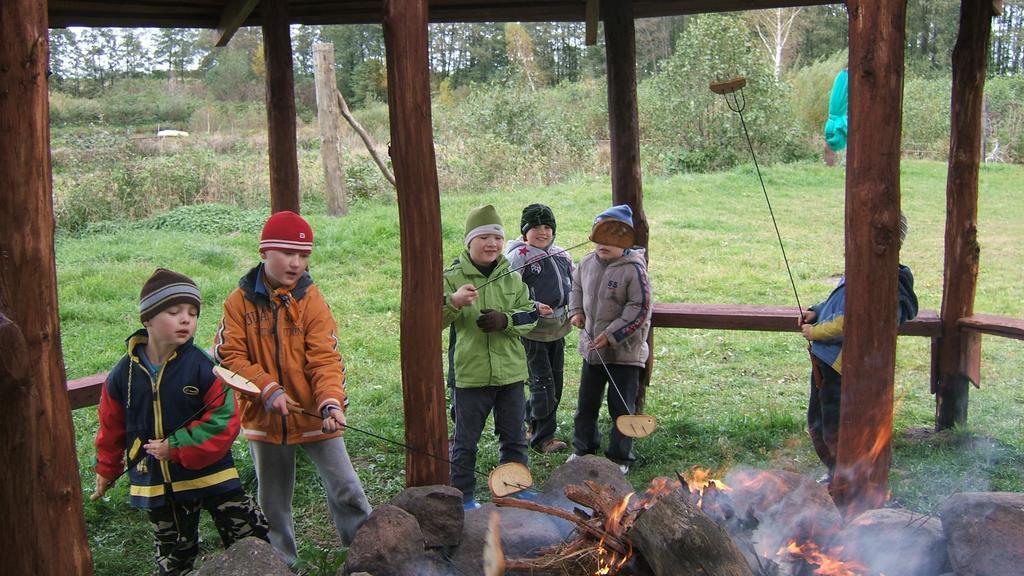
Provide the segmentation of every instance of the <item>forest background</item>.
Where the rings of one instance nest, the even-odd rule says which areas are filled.
[[[123,339],[138,326],[133,310],[141,283],[156,266],[170,266],[197,278],[207,298],[196,342],[208,347],[222,300],[255,259],[254,240],[270,209],[263,55],[259,29],[241,29],[227,48],[213,49],[210,31],[98,29],[51,30],[51,133],[62,344],[69,379],[108,370],[123,352]],[[790,294],[737,116],[707,89],[709,82],[742,74],[748,79],[746,119],[791,256],[797,285],[807,299],[823,298],[842,271],[843,168],[822,166],[823,130],[833,78],[847,61],[847,15],[842,5],[636,21],[636,42],[644,199],[651,225],[652,281],[660,301],[787,304]],[[608,202],[608,124],[604,46],[585,46],[581,23],[431,24],[432,111],[441,198],[443,243],[449,259],[459,252],[463,216],[471,206],[493,201],[510,224],[524,204],[540,200],[554,206],[567,245]],[[353,418],[387,438],[404,439],[398,354],[399,242],[394,193],[353,131],[343,125],[342,147],[350,214],[342,219],[326,217],[311,50],[316,41],[334,44],[339,89],[384,154],[389,137],[383,38],[380,25],[293,27],[301,202],[319,235],[313,270],[338,317],[352,384]],[[806,351],[796,335],[660,329],[649,406],[660,422],[629,477],[636,487],[693,463],[724,470],[732,465],[785,466],[809,474],[817,466],[801,422],[806,401]],[[899,339],[892,504],[931,513],[953,492],[967,490],[1024,490],[1024,392],[1019,342],[985,337],[985,386],[971,397],[970,429],[921,439],[907,432],[930,427],[935,399],[928,393],[928,340]],[[915,271],[923,309],[937,309],[941,301],[945,174],[949,142],[950,56],[958,28],[959,1],[908,0],[901,201],[913,224],[904,259]],[[978,237],[983,246],[978,310],[1021,317],[1022,309],[1019,184],[1024,156],[1024,5],[1010,1],[992,25]],[[97,574],[137,574],[151,569],[151,534],[143,516],[127,506],[123,482],[105,499],[86,505],[86,521]],[[295,501],[302,560],[310,574],[333,574],[342,559],[313,469],[302,460]],[[345,437],[371,501],[378,506],[402,489],[404,451],[357,435]],[[91,491],[95,409],[74,411],[83,492]],[[567,391],[558,415],[563,436],[570,430],[579,357],[567,354]],[[565,455],[531,455],[531,469],[540,484]],[[234,456],[249,491],[256,484],[244,441],[237,441]],[[480,468],[495,465],[493,439],[484,439]],[[213,527],[204,522],[204,555],[217,548]],[[187,130],[188,138],[157,138],[158,129]]]
[[[101,220],[145,217],[176,206],[214,201],[248,208],[265,206],[268,193],[262,47],[259,29],[241,29],[226,48],[212,49],[212,32],[184,29],[141,30],[93,28],[51,30],[51,106],[55,204],[59,229],[72,233]],[[736,119],[707,88],[709,81],[743,75],[748,79],[746,116],[759,158],[765,162],[794,162],[820,158],[831,82],[846,61],[847,15],[842,5],[637,20],[636,45],[643,173],[652,176],[723,170],[750,159]],[[430,32],[435,141],[442,193],[469,193],[607,174],[608,125],[603,45],[585,46],[581,23],[431,24]],[[339,88],[358,118],[382,146],[389,140],[382,29],[379,25],[295,26],[293,36],[303,200],[323,197],[323,177],[316,168],[319,148],[311,47],[316,41],[334,43]],[[948,151],[951,51],[958,27],[960,3],[953,0],[910,0],[908,8],[903,148],[907,157],[944,159]],[[1024,163],[1024,5],[1010,2],[994,23],[986,96],[985,156],[992,161]],[[345,178],[354,200],[393,193],[347,125]],[[190,131],[189,141],[170,144],[155,138],[158,127]]]

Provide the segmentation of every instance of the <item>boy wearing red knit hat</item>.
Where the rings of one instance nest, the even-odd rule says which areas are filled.
[[[259,247],[262,262],[242,277],[236,290],[224,302],[224,316],[215,340],[215,355],[223,366],[253,382],[261,391],[259,399],[239,398],[243,432],[248,440],[258,480],[258,499],[270,523],[270,540],[284,560],[293,565],[297,559],[292,513],[296,450],[300,446],[315,464],[326,492],[329,508],[343,545],[348,546],[371,510],[360,482],[349,459],[341,433],[346,423],[345,367],[338,346],[335,318],[307,270],[314,234],[308,222],[294,212],[284,211],[273,214],[263,227]]]

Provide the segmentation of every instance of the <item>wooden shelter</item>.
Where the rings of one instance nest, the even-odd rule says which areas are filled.
[[[0,417],[0,452],[3,456],[0,532],[9,536],[0,572],[15,574],[91,574],[69,408],[96,401],[96,383],[65,390],[57,310],[46,74],[49,28],[70,26],[195,27],[218,29],[217,45],[225,45],[240,26],[262,26],[265,43],[272,210],[299,209],[290,24],[383,23],[387,53],[392,158],[397,184],[402,247],[401,358],[408,444],[421,452],[447,455],[444,398],[435,378],[441,373],[441,261],[440,206],[431,128],[427,49],[427,22],[478,21],[585,21],[590,39],[603,21],[608,65],[612,201],[632,204],[642,244],[648,232],[642,204],[634,49],[634,18],[819,4],[816,0],[469,0],[249,0],[4,0],[0,5],[0,172],[3,176],[0,207],[0,383],[5,407]],[[847,0],[850,17],[850,133],[846,200],[847,320],[844,393],[839,462],[839,497],[860,507],[878,505],[885,499],[889,461],[896,329],[895,300],[901,111],[905,14],[905,0]],[[978,333],[985,332],[1024,337],[1024,321],[972,315],[978,250],[975,238],[981,101],[991,17],[999,8],[1000,0],[962,0],[961,33],[954,54],[953,121],[947,201],[946,264],[942,314],[908,326],[908,331],[934,337],[933,386],[937,396],[937,426],[949,426],[966,418],[967,382],[978,379]],[[795,330],[792,315],[761,307],[658,304],[655,327]],[[407,455],[407,484],[447,483],[445,464],[411,451]]]

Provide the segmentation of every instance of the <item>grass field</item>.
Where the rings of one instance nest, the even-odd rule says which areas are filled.
[[[723,470],[739,464],[819,473],[816,459],[804,432],[808,363],[804,340],[795,334],[658,329],[655,334],[656,361],[646,411],[658,417],[659,431],[635,445],[640,458],[628,477],[639,488],[655,478],[697,465]],[[191,275],[202,288],[205,301],[196,342],[209,347],[220,312],[220,303],[257,259],[256,240],[264,214],[209,207],[184,210],[154,223],[110,223],[86,235],[59,237],[57,251],[62,340],[69,379],[108,370],[124,352],[123,341],[137,326],[137,299],[142,282],[160,265]],[[645,181],[644,205],[650,224],[650,273],[656,301],[792,305],[792,293],[762,194],[751,165],[722,173]],[[891,484],[894,503],[928,513],[954,492],[984,490],[1024,490],[1024,388],[1022,342],[985,336],[981,388],[971,390],[968,428],[938,435],[917,432],[933,425],[934,399],[929,392],[930,344],[926,338],[901,337],[897,352],[895,440]],[[397,206],[371,201],[354,204],[347,218],[329,219],[315,202],[304,207],[317,235],[310,270],[333,306],[348,367],[351,423],[389,438],[404,439],[399,357],[400,253]],[[844,171],[810,164],[771,167],[764,173],[803,305],[824,299],[843,270]],[[1023,318],[1024,204],[1018,199],[1024,166],[988,165],[982,168],[978,239],[982,249],[976,311]],[[539,200],[552,206],[558,219],[558,244],[566,246],[585,240],[592,218],[610,203],[608,181],[580,181],[542,189],[504,190],[481,196],[444,196],[441,201],[445,262],[460,251],[465,213],[483,202],[495,204],[509,229],[516,229],[522,207]],[[901,259],[914,270],[921,309],[938,309],[941,301],[946,164],[908,161],[903,163],[902,204],[911,226]],[[151,533],[142,513],[128,508],[122,482],[104,501],[86,504],[87,525],[97,574],[144,574],[151,565]],[[341,557],[314,469],[304,460],[299,471],[295,514],[302,555],[313,574],[331,574]],[[373,505],[384,503],[404,487],[404,455],[401,448],[351,432],[345,440]],[[91,492],[95,408],[74,412],[84,493]],[[567,391],[559,411],[560,437],[570,438],[580,357],[567,353]],[[540,484],[566,455],[531,455],[531,470]],[[252,467],[242,439],[235,446],[237,464],[250,489],[255,489]],[[497,464],[494,436],[485,434],[478,465],[483,471]],[[219,545],[210,525],[204,525],[204,551]]]

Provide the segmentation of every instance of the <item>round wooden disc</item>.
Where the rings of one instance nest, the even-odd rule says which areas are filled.
[[[247,396],[259,396],[260,392],[259,388],[252,382],[244,377],[225,368],[222,366],[218,365],[213,367],[214,374],[227,384],[231,388]]]
[[[709,87],[712,92],[719,94],[729,94],[737,91],[745,86],[746,82],[745,77],[737,77],[729,80],[715,82],[711,83]]]
[[[654,417],[646,414],[628,415],[619,416],[616,420],[616,428],[624,435],[633,438],[641,438],[649,436],[656,428],[656,422]]]
[[[627,223],[620,220],[610,219],[604,219],[594,224],[590,237],[592,242],[626,249],[634,247],[635,237],[633,228]]]
[[[528,468],[522,464],[513,462],[500,465],[491,472],[488,478],[488,486],[494,496],[499,497],[504,497],[518,492],[524,489],[532,486],[533,482],[532,476]]]

